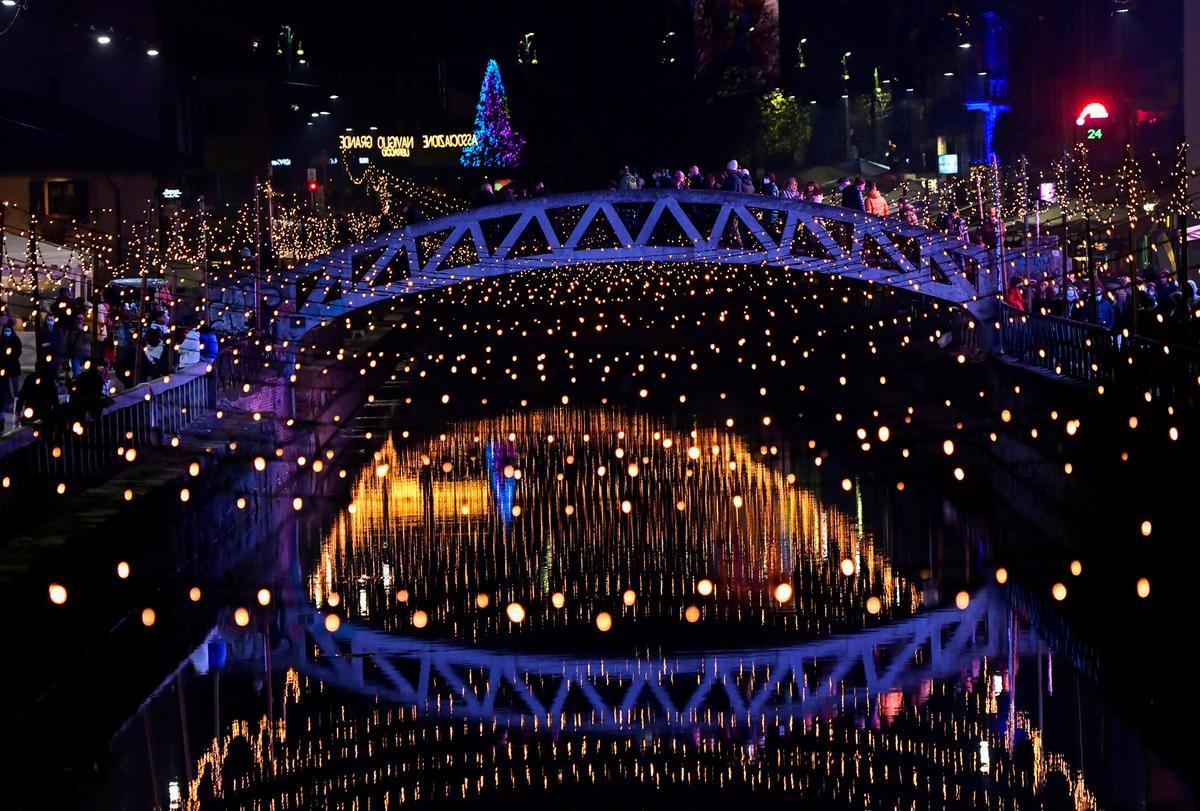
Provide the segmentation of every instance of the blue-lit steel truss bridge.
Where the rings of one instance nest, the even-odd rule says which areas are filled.
[[[782,647],[685,653],[652,660],[600,655],[547,655],[495,650],[374,630],[346,620],[333,634],[325,628],[322,615],[310,608],[291,609],[288,621],[301,624],[305,638],[304,649],[274,659],[274,667],[289,667],[341,690],[368,695],[386,703],[414,707],[425,716],[499,723],[506,726],[624,734],[628,732],[780,724],[817,715],[850,700],[913,687],[927,679],[960,674],[981,657],[999,655],[1008,648],[1009,605],[998,589],[986,588],[973,595],[967,608],[930,609],[911,618],[854,633]]]
[[[932,230],[839,207],[751,195],[702,191],[636,190],[555,195],[498,204],[419,223],[343,247],[298,267],[284,283],[295,286],[297,309],[305,331],[323,321],[396,297],[478,279],[546,267],[658,262],[699,262],[773,266],[887,285],[960,305],[980,316],[992,300],[998,275],[985,250]]]

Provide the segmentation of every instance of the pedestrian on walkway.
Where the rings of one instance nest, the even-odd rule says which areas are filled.
[[[735,159],[728,162],[721,187],[721,191],[734,192],[741,192],[741,182],[738,161]]]
[[[178,347],[179,369],[185,369],[200,362],[202,345],[199,331],[193,323],[188,329]]]
[[[36,330],[37,348],[37,362],[46,364],[45,374],[56,380],[61,371],[64,356],[65,340],[63,331],[58,328],[56,317],[52,311],[42,315],[41,324]]]
[[[205,323],[198,329],[201,346],[200,353],[200,362],[211,363],[216,360],[219,353],[219,344],[217,336],[211,325]]]
[[[72,379],[78,378],[92,355],[92,338],[91,333],[87,327],[86,320],[82,312],[73,316],[64,337],[66,352],[69,359]]]
[[[1019,276],[1013,276],[1010,281],[1008,290],[1005,296],[1005,303],[1014,308],[1022,312],[1026,310],[1024,294],[1022,287],[1023,279]]]
[[[20,385],[22,343],[10,321],[6,321],[0,332],[0,432],[5,430],[6,422],[11,414],[15,414],[14,407]]]
[[[879,190],[876,183],[872,181],[866,184],[866,196],[864,202],[864,208],[867,213],[878,216],[887,217],[890,213],[890,208],[887,201],[883,196]]]
[[[51,374],[50,365],[40,359],[34,371],[27,375],[22,385],[17,404],[18,415],[21,424],[39,422],[44,425],[50,424],[58,418],[60,401],[56,380]]]
[[[843,189],[841,203],[843,207],[854,210],[865,211],[865,202],[864,195],[866,187],[866,181],[861,177],[857,177],[853,182],[849,184]]]
[[[164,376],[169,369],[167,348],[162,339],[162,333],[157,327],[151,327],[146,333],[144,345],[142,349],[141,383]]]

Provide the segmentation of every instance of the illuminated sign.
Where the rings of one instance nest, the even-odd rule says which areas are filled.
[[[1039,200],[1043,202],[1056,203],[1056,187],[1054,182],[1042,182],[1039,186]]]
[[[454,133],[448,134],[422,135],[422,148],[428,149],[433,148],[461,148],[477,145],[477,136],[473,133]]]
[[[1077,126],[1084,126],[1085,122],[1089,120],[1104,119],[1109,119],[1109,113],[1105,105],[1099,102],[1092,102],[1085,105],[1076,120]]]
[[[371,149],[374,144],[374,136],[370,135],[341,135],[339,138],[339,147],[344,150],[351,149]]]
[[[1083,107],[1075,121],[1076,125],[1080,127],[1086,127],[1085,140],[1103,140],[1103,127],[1092,125],[1095,121],[1108,119],[1110,116],[1106,106],[1100,102],[1090,102]]]
[[[938,172],[941,174],[957,174],[959,170],[958,156],[955,152],[950,154],[943,154],[938,156]]]
[[[164,188],[162,193],[163,199],[178,199],[182,197],[182,190],[177,188]]]
[[[417,136],[401,135],[343,134],[339,137],[339,147],[341,151],[358,150],[376,151],[381,158],[409,158],[418,147]],[[477,144],[477,136],[473,133],[420,134],[419,148],[423,150],[444,149],[460,149]]]
[[[376,142],[381,156],[386,158],[399,157],[411,157],[414,141],[413,136],[395,135],[377,136]]]
[[[284,167],[291,166],[292,162],[290,158],[278,158],[270,160],[270,165],[274,167]]]

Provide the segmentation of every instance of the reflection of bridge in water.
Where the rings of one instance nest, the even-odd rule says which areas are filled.
[[[914,688],[928,680],[961,674],[982,657],[999,655],[1007,649],[1008,605],[996,589],[978,591],[967,607],[930,610],[903,621],[854,634],[777,648],[682,653],[658,659],[516,653],[416,639],[343,622],[335,632],[327,631],[321,615],[301,608],[288,611],[288,621],[299,624],[315,657],[300,651],[275,662],[340,689],[407,706],[436,717],[485,721],[516,727],[616,733],[771,724],[818,715],[857,694],[870,696]]]
[[[852,694],[874,696],[952,674],[1003,649],[1008,613],[1004,599],[984,588],[966,607],[921,611],[922,591],[899,574],[862,522],[789,477],[767,447],[752,449],[740,434],[712,429],[679,430],[648,416],[557,408],[455,423],[434,438],[398,446],[388,438],[356,475],[349,507],[322,537],[318,558],[293,575],[285,624],[296,643],[286,664],[321,681],[439,717],[494,721],[507,726],[614,732],[769,723],[816,715]],[[592,618],[626,588],[635,595],[616,616],[622,631],[658,646],[677,628],[710,629],[705,635],[669,643],[678,654],[651,656],[636,642],[617,653],[580,652],[580,634],[598,644]],[[492,599],[523,603],[520,627],[490,611]],[[336,593],[336,630],[325,626],[329,598]],[[770,596],[781,581],[794,591],[783,601]],[[638,631],[646,621],[660,629],[644,637]],[[705,577],[709,598],[693,593]],[[556,653],[516,652],[536,646]]]
[[[347,504],[331,526],[313,528],[308,541],[281,545],[269,622],[256,631],[228,628],[237,663],[212,676],[226,694],[252,683],[274,685],[213,734],[187,774],[195,804],[274,801],[278,807],[336,806],[347,801],[482,800],[559,790],[567,808],[598,793],[630,799],[642,790],[783,790],[828,808],[1031,807],[1051,772],[1066,776],[1079,808],[1092,808],[1091,796],[1073,768],[1041,748],[1040,730],[1016,710],[1016,656],[1023,648],[1007,588],[990,585],[973,593],[963,608],[924,608],[925,592],[893,570],[890,536],[874,539],[857,498],[855,516],[790,477],[782,458],[727,431],[674,429],[654,417],[555,409],[459,422],[399,447],[391,435],[364,457]],[[502,607],[509,599],[523,603],[524,621],[510,624]],[[602,608],[614,613],[612,633],[599,634],[593,620]],[[785,606],[771,596],[774,584],[787,581],[796,591]],[[636,600],[619,608],[625,587],[637,588]],[[683,611],[703,607],[695,623]],[[620,469],[636,460],[637,476]]]

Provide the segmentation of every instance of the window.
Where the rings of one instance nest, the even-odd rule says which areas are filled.
[[[88,184],[84,181],[62,180],[30,181],[30,207],[32,212],[43,217],[70,219],[86,219],[88,211]]]

